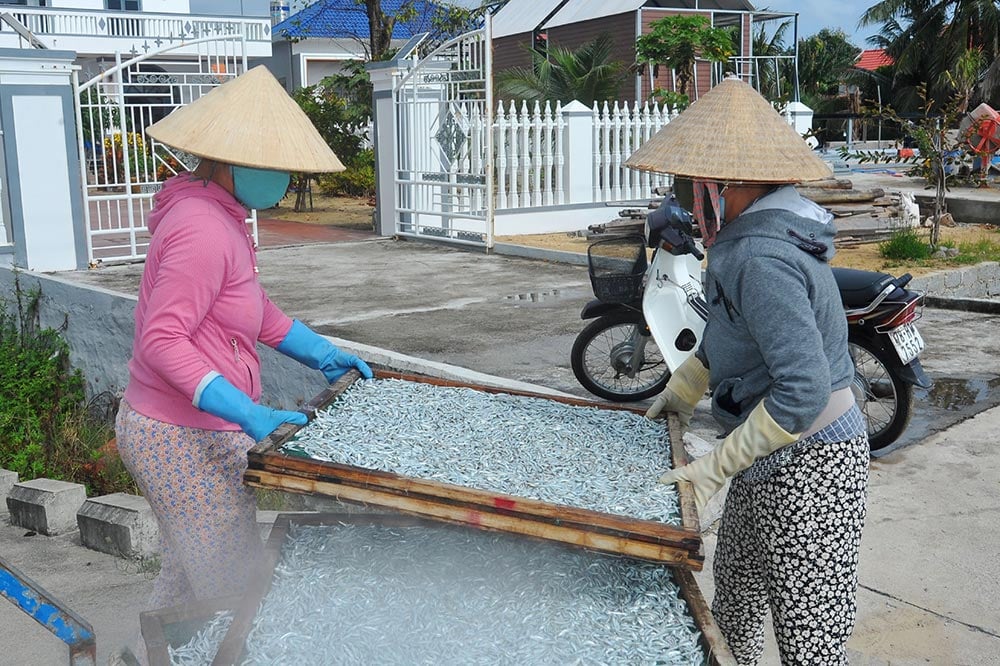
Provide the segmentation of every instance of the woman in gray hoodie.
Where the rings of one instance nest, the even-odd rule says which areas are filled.
[[[722,519],[713,569],[716,587],[712,611],[740,664],[756,664],[763,651],[763,622],[770,609],[783,664],[847,664],[845,647],[855,622],[858,555],[864,518],[869,456],[866,427],[849,388],[854,370],[847,346],[847,326],[837,286],[829,266],[835,231],[830,213],[798,195],[791,183],[830,177],[830,170],[760,95],[738,79],[728,79],[697,101],[629,159],[628,166],[689,177],[694,181],[694,213],[709,251],[705,287],[710,315],[700,348],[674,375],[647,415],[653,418],[666,408],[688,418],[707,387],[712,391],[712,414],[727,434],[715,451],[660,478],[662,483],[691,482],[699,509],[732,477]]]

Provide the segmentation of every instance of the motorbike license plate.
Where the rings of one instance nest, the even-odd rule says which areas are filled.
[[[917,357],[924,347],[924,342],[917,329],[913,323],[909,323],[888,332],[888,336],[899,356],[902,363],[907,364]]]

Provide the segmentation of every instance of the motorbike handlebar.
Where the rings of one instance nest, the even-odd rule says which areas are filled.
[[[669,227],[662,230],[660,235],[661,240],[670,252],[675,255],[691,254],[700,261],[704,259],[704,255],[699,249],[693,238],[689,235],[675,228]]]
[[[686,241],[686,245],[688,250],[694,257],[700,261],[704,259],[704,253],[699,250],[696,243],[693,239],[689,237]]]

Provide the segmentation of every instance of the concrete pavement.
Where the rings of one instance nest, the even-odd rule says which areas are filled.
[[[858,627],[851,642],[852,664],[1000,664],[1000,567],[997,563],[997,477],[1000,453],[994,445],[1000,414],[995,387],[1000,385],[1000,352],[995,333],[1000,317],[927,309],[920,326],[928,345],[923,361],[938,388],[918,395],[915,420],[895,452],[873,462],[868,524],[864,535]],[[478,254],[417,243],[382,241],[277,248],[260,252],[261,278],[276,304],[327,334],[439,362],[583,396],[569,367],[569,348],[583,324],[577,314],[591,292],[584,267]],[[28,535],[0,520],[0,553],[93,624],[98,638],[99,662],[131,632],[129,624],[150,592],[149,576],[127,563],[80,547],[77,535],[52,538]],[[66,664],[64,648],[10,605],[0,601],[0,664]],[[69,278],[134,295],[141,266],[122,266],[75,274]],[[696,414],[693,430],[711,441],[716,433],[703,404]],[[712,598],[709,569],[697,577],[707,599]],[[715,543],[711,532],[705,542],[710,559]],[[765,663],[778,663],[772,645]]]

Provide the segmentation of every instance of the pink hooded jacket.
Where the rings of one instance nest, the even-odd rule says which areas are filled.
[[[195,408],[195,398],[218,373],[257,402],[261,394],[260,362],[254,346],[258,341],[275,348],[286,336],[293,322],[271,302],[257,280],[255,253],[245,222],[246,210],[222,186],[181,173],[164,182],[148,220],[151,237],[135,315],[135,332],[129,384],[123,396],[137,412],[165,423],[211,430],[240,430],[239,426]]]

